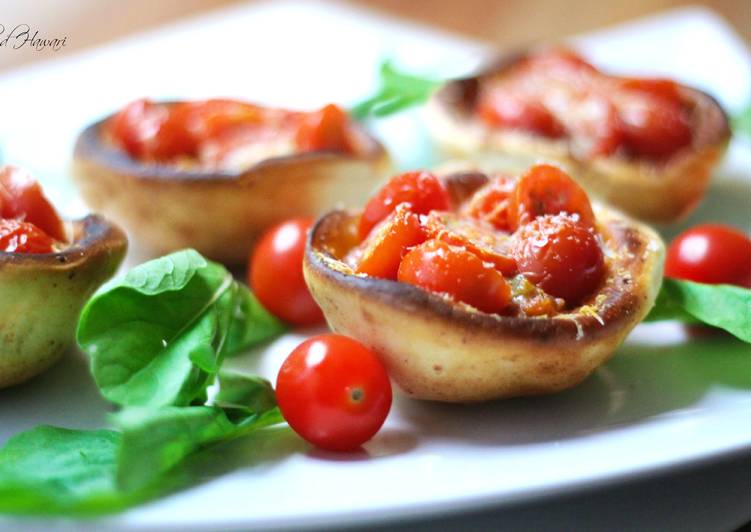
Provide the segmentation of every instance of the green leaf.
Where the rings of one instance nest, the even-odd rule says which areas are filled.
[[[645,321],[676,320],[692,323],[702,323],[723,329],[746,342],[751,342],[751,290],[731,285],[713,285],[675,279],[665,278],[654,307]]]
[[[401,111],[409,107],[419,105],[426,102],[435,89],[445,82],[440,80],[418,76],[401,71],[396,68],[391,60],[385,60],[381,65],[379,71],[380,85],[377,91],[372,96],[357,104],[350,111],[354,117],[361,120],[373,116],[381,117]]]
[[[160,408],[138,407],[128,408],[113,416],[115,423],[123,430],[122,443],[118,457],[117,483],[120,488],[127,490],[139,489],[149,485],[179,464],[187,457],[205,446],[235,438],[257,429],[282,422],[278,409],[244,416],[233,423],[220,407],[194,406],[190,407],[164,407]]]
[[[126,406],[185,406],[200,401],[221,366],[223,357],[283,332],[282,324],[262,308],[247,288],[236,282],[224,266],[208,261],[194,250],[185,250],[136,266],[121,280],[110,283],[96,294],[83,309],[77,335],[79,346],[90,356],[92,373],[101,393],[112,402]]]
[[[733,117],[732,122],[733,129],[735,133],[739,133],[751,138],[751,102],[749,102],[747,106]]]
[[[214,404],[222,408],[238,410],[248,415],[262,413],[272,409],[277,406],[274,390],[268,380],[257,376],[231,372],[220,372],[219,377],[219,391],[214,398]]]

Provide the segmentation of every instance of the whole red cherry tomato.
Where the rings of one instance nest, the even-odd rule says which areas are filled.
[[[702,224],[694,227],[680,234],[669,246],[666,259],[665,276],[711,284],[730,284],[751,288],[751,241],[746,234],[732,227],[719,224]]]
[[[448,210],[450,206],[450,199],[449,192],[441,181],[433,174],[422,171],[415,171],[401,174],[391,178],[388,183],[379,190],[374,197],[369,200],[362,214],[359,229],[360,238],[364,239],[375,225],[387,217],[400,203],[409,203],[412,211],[418,214],[427,214],[432,210]]]
[[[294,349],[282,365],[277,377],[276,394],[280,410],[292,429],[310,443],[324,449],[338,451],[354,450],[373,437],[383,424],[391,407],[392,397],[391,385],[386,370],[376,354],[357,341],[341,335],[325,334],[308,339]]]
[[[49,253],[53,252],[55,241],[48,235],[33,224],[16,220],[8,219],[2,219],[0,222],[0,251],[9,252],[34,254]]]
[[[471,305],[485,312],[492,313],[502,312],[511,303],[511,290],[503,275],[490,264],[485,262],[464,247],[454,246],[438,240],[430,240],[414,248],[404,256],[398,272],[398,281],[415,285],[430,291],[447,294],[454,299]]]
[[[302,268],[305,245],[308,231],[312,225],[312,219],[302,218],[288,220],[273,227],[264,233],[252,254],[248,274],[248,281],[254,292],[265,308],[284,321],[297,325],[312,325],[323,321],[323,314],[311,295],[304,280]]]
[[[555,166],[547,164],[539,164],[532,167],[520,177],[516,185],[509,208],[509,220],[512,230],[534,219],[539,216],[566,213],[578,216],[581,224],[593,227],[595,218],[589,199],[586,193],[566,172]]]
[[[11,165],[0,168],[0,215],[4,218],[11,218],[32,223],[53,238],[60,241],[66,240],[64,225],[53,206],[44,195],[38,182],[27,172]]]
[[[515,252],[519,270],[526,278],[549,294],[564,299],[570,307],[579,304],[601,284],[604,274],[604,259],[602,249],[592,229],[583,225],[570,215],[566,214],[542,216],[523,226],[515,235]]]

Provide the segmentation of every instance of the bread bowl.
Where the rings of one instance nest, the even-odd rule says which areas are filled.
[[[570,51],[543,48],[513,54],[496,61],[476,75],[444,84],[428,101],[426,112],[430,132],[442,149],[455,156],[471,157],[489,171],[508,165],[510,159],[523,168],[539,159],[552,160],[563,166],[594,196],[642,220],[659,223],[671,223],[687,215],[703,197],[712,171],[724,153],[730,137],[727,115],[715,99],[702,91],[666,80],[623,78],[604,75]],[[598,152],[580,141],[582,129],[596,130],[611,118],[615,125],[607,148]],[[496,102],[503,110],[494,116],[486,104],[492,101],[492,92],[503,95]],[[521,112],[520,100],[528,111],[528,117]]]
[[[351,262],[353,225],[359,224],[360,212],[339,210],[324,215],[311,231],[304,261],[304,274],[314,299],[319,303],[332,330],[356,338],[379,353],[396,383],[409,395],[419,399],[452,402],[471,402],[520,396],[554,393],[575,386],[611,356],[631,329],[642,320],[652,306],[661,282],[664,246],[659,236],[651,229],[608,207],[595,204],[596,230],[601,237],[607,264],[603,280],[595,292],[576,305],[547,315],[531,316],[524,312],[496,313],[483,312],[456,299],[396,280],[357,274]],[[478,190],[488,178],[482,174],[472,172],[446,176],[444,180],[453,199],[455,210],[471,190]]]
[[[5,167],[0,170],[0,201],[3,217],[0,221],[0,347],[0,388],[20,383],[40,373],[56,362],[73,342],[78,316],[85,302],[98,287],[115,273],[125,255],[127,241],[123,232],[100,216],[90,215],[80,220],[58,223],[59,219],[41,194],[38,185],[16,168]],[[25,192],[11,191],[8,196],[8,176],[20,177],[24,182]],[[53,240],[35,224],[48,227],[51,219],[61,232],[54,231],[57,236]],[[8,218],[7,207],[9,203],[24,207],[24,212],[13,213],[19,218]]]
[[[88,126],[79,136],[74,149],[73,176],[82,196],[90,207],[121,224],[150,255],[187,247],[193,247],[208,257],[229,264],[243,264],[254,240],[265,228],[289,217],[315,216],[337,205],[353,205],[362,201],[386,174],[390,165],[389,157],[381,144],[356,124],[348,122],[345,126],[356,147],[348,152],[331,149],[296,150],[288,137],[289,127],[278,123],[292,117],[314,115],[271,110],[234,102],[283,117],[270,119],[269,138],[243,137],[242,125],[230,124],[219,132],[232,148],[229,158],[206,161],[205,150],[200,156],[140,157],[138,149],[128,151],[113,140],[108,128],[124,111]],[[188,102],[150,105],[168,109],[227,101],[210,100],[206,102]],[[275,142],[273,128],[278,126],[286,132],[281,141]],[[214,156],[216,144],[207,143]],[[239,127],[240,135],[232,137]]]

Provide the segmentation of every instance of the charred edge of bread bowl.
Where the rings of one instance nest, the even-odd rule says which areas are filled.
[[[325,235],[356,215],[337,210],[321,218],[311,231],[304,261],[305,276],[314,297],[323,310],[332,329],[360,340],[380,353],[392,377],[404,391],[415,398],[451,402],[471,402],[519,396],[554,393],[576,385],[610,357],[631,329],[643,319],[652,306],[661,282],[664,246],[654,231],[612,210],[597,206],[598,223],[610,250],[617,248],[621,255],[609,267],[607,279],[598,293],[591,298],[591,304],[551,318],[493,315],[407,284],[355,275],[348,267],[324,249]]]
[[[83,219],[66,224],[71,231],[72,243],[59,252],[43,254],[0,252],[0,353],[0,388],[20,383],[40,373],[55,363],[73,342],[78,315],[85,302],[98,287],[115,273],[126,252],[127,240],[122,231],[99,216],[91,215]]]
[[[717,101],[710,95],[700,90],[684,86],[680,88],[684,100],[691,103],[693,122],[693,141],[691,146],[676,153],[673,157],[661,162],[631,159],[617,156],[595,158],[586,160],[574,157],[565,141],[548,140],[536,135],[513,131],[494,132],[474,118],[473,112],[480,85],[484,78],[503,72],[525,57],[527,53],[517,53],[498,59],[475,76],[448,82],[435,93],[426,106],[430,132],[448,153],[475,158],[486,169],[493,170],[500,162],[495,157],[502,155],[517,159],[518,166],[526,166],[541,159],[552,159],[560,163],[594,195],[638,218],[659,223],[673,222],[687,215],[699,202],[705,193],[711,172],[724,153],[730,138],[729,118]],[[500,164],[508,166],[509,160],[501,160]]]
[[[290,217],[314,217],[334,207],[336,202],[355,204],[363,202],[390,170],[390,158],[381,144],[368,135],[368,151],[360,156],[329,152],[301,153],[266,159],[242,171],[232,172],[187,168],[176,165],[144,163],[133,158],[104,139],[101,132],[106,119],[88,127],[79,136],[75,146],[72,174],[81,194],[91,208],[122,224],[127,231],[135,236],[147,254],[156,255],[191,246],[210,258],[229,264],[243,264],[256,237],[268,227]]]

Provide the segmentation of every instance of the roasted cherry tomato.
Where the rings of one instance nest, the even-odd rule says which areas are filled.
[[[323,321],[323,314],[311,295],[304,280],[302,268],[305,245],[308,231],[312,225],[312,219],[301,218],[289,220],[273,227],[264,233],[252,254],[248,274],[248,281],[258,299],[270,312],[284,321],[297,325],[312,325]]]
[[[398,280],[423,288],[429,291],[446,294],[455,300],[463,302],[489,313],[499,313],[504,311],[511,302],[511,290],[503,275],[490,264],[485,262],[464,247],[452,246],[439,240],[430,240],[414,248],[404,256],[398,272]]]
[[[325,334],[308,339],[294,349],[282,365],[277,378],[276,394],[280,410],[292,429],[307,441],[320,448],[336,451],[347,451],[356,449],[374,436],[383,424],[391,407],[392,397],[391,385],[385,368],[374,352],[351,338],[333,334]]]
[[[692,133],[689,115],[681,102],[647,94],[643,94],[636,97],[625,99],[619,109],[624,135],[624,145],[631,154],[641,157],[658,160],[663,159],[670,156],[682,148],[688,146],[692,140]]]
[[[0,169],[0,215],[4,218],[11,218],[32,223],[55,240],[65,241],[66,237],[63,223],[52,204],[45,197],[39,184],[30,174],[14,166],[6,165]]]
[[[751,241],[746,234],[732,227],[718,224],[703,224],[692,228],[680,234],[669,246],[666,259],[665,274],[670,277],[711,284],[730,284],[751,288]]]
[[[574,217],[568,214],[542,216],[523,226],[515,235],[515,252],[519,270],[526,278],[549,294],[564,299],[570,307],[580,304],[599,287],[603,279],[605,270],[603,252],[592,229],[583,225]]]
[[[353,152],[349,115],[340,106],[330,104],[316,112],[306,114],[301,118],[301,123],[296,135],[296,142],[299,149],[303,151],[314,151],[327,150],[343,152]]]
[[[482,120],[492,126],[520,130],[533,133],[550,138],[557,138],[566,134],[565,129],[550,111],[544,107],[542,103],[501,90],[494,90],[490,88],[480,98],[477,111]]]
[[[518,227],[540,216],[566,213],[578,216],[580,222],[587,226],[593,226],[595,218],[589,199],[585,191],[570,177],[562,170],[555,166],[547,164],[540,164],[534,166],[521,176],[517,183],[510,205],[509,221],[513,229]]]
[[[474,194],[471,199],[462,209],[462,213],[472,217],[481,219],[490,223],[497,229],[504,231],[510,231],[509,214],[509,202],[515,186],[514,180],[506,176],[501,176],[496,177],[488,184]]]
[[[364,239],[376,224],[388,216],[400,203],[409,203],[412,211],[418,214],[426,214],[433,210],[448,210],[450,206],[450,195],[443,183],[435,175],[422,171],[414,171],[395,176],[370,199],[365,208],[361,217],[359,230],[360,238]]]
[[[397,206],[396,210],[374,228],[362,245],[362,251],[355,272],[364,274],[374,277],[396,280],[398,268],[402,258],[408,249],[423,242],[427,237],[418,215],[410,211],[409,204],[403,203]]]
[[[37,254],[53,252],[55,241],[47,234],[31,223],[10,219],[2,219],[0,222],[0,251],[7,252]]]

